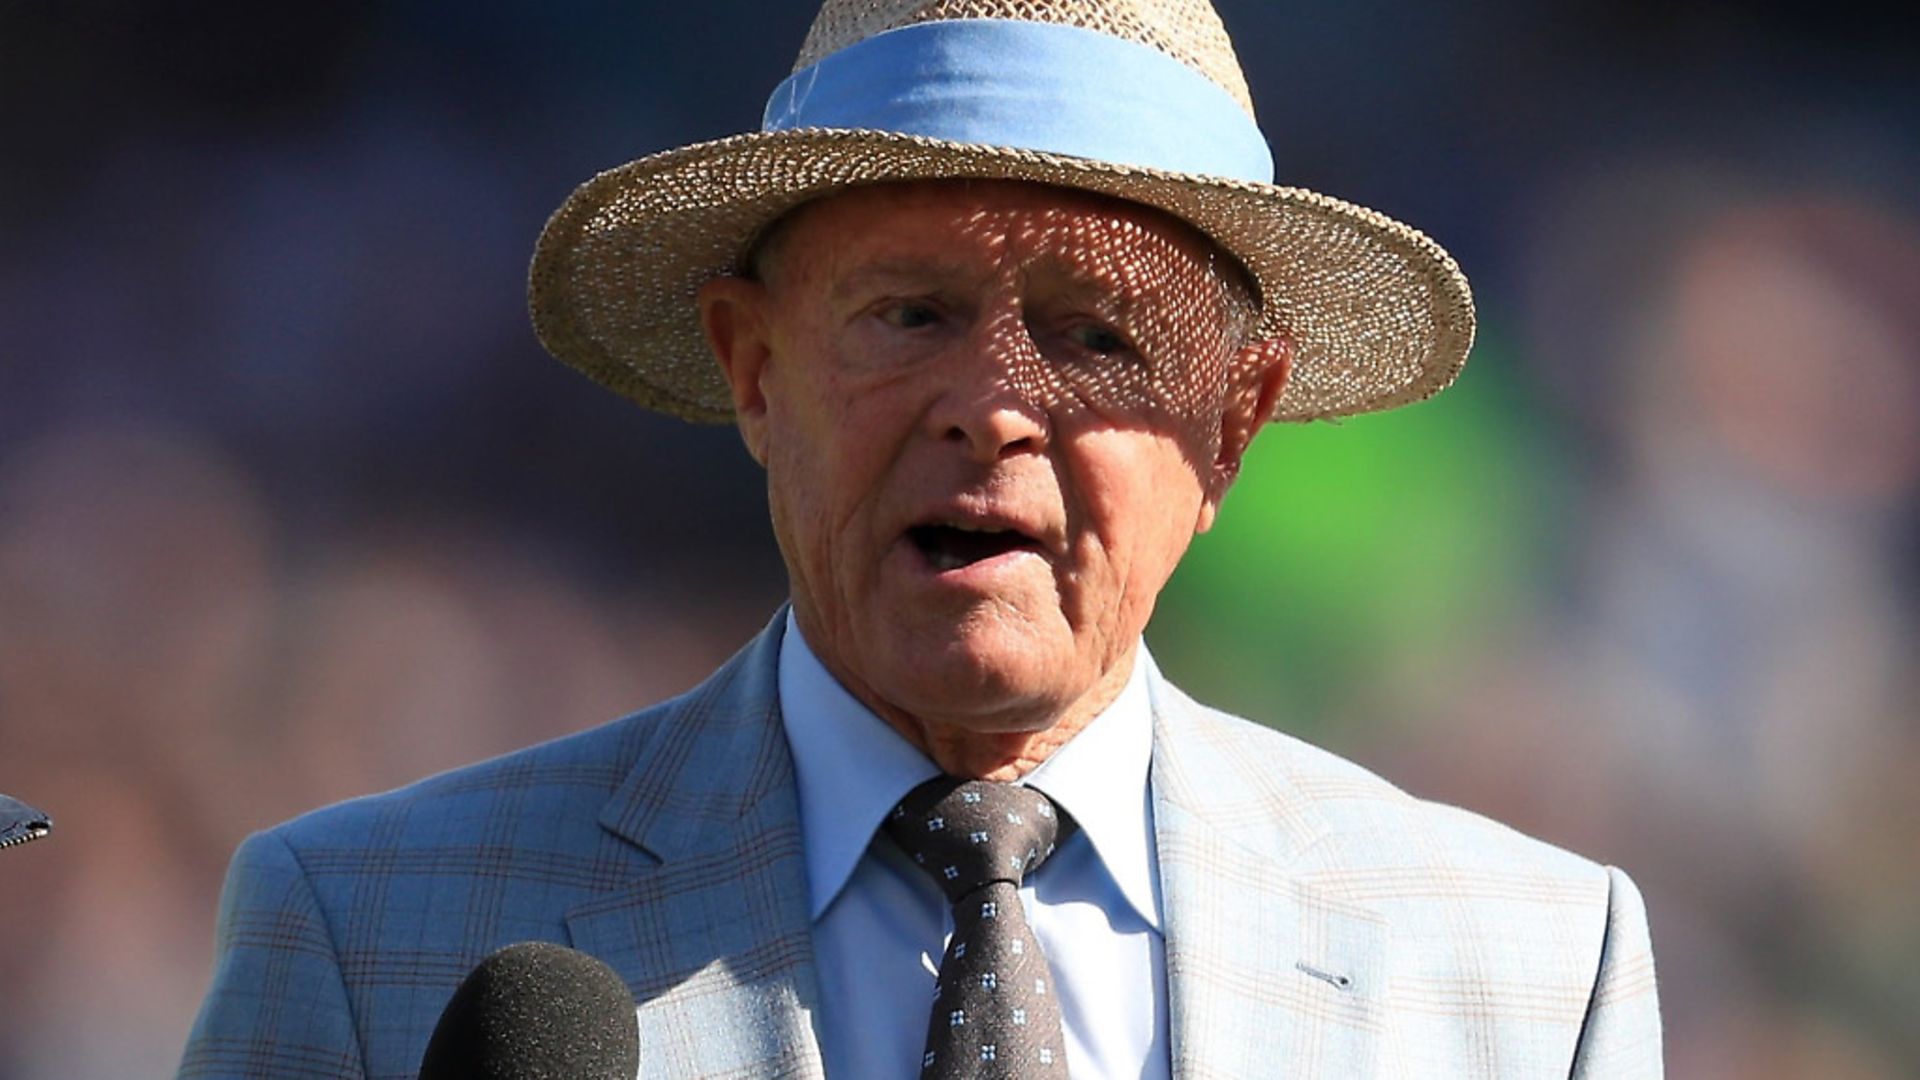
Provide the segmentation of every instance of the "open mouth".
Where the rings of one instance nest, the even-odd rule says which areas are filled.
[[[934,570],[942,572],[962,568],[988,559],[1018,551],[1041,552],[1041,543],[1014,529],[986,528],[977,529],[943,524],[929,524],[909,528],[906,535]]]

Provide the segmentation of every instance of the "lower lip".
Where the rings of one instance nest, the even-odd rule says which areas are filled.
[[[944,569],[936,566],[920,548],[909,540],[904,540],[900,543],[908,562],[917,575],[939,582],[957,585],[984,585],[1010,574],[1025,572],[1029,566],[1046,566],[1045,558],[1039,553],[1030,549],[1016,549],[966,564]]]

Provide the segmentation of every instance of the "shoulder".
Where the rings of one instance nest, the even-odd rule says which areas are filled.
[[[521,830],[510,827],[514,819],[585,820],[589,825],[631,767],[663,704],[591,729],[425,778],[392,791],[360,797],[317,809],[268,830],[272,837],[297,853],[340,846],[388,848],[474,841],[505,826],[517,836]]]
[[[1609,878],[1602,865],[1464,808],[1418,798],[1359,764],[1287,734],[1198,703],[1169,685],[1166,690],[1178,703],[1166,735],[1190,787],[1204,783],[1208,798],[1243,843],[1276,850],[1304,874],[1337,874],[1354,881],[1415,867],[1528,875],[1605,898]]]
[[[1577,1004],[1591,985],[1616,914],[1643,921],[1637,893],[1623,873],[1465,809],[1418,798],[1352,761],[1274,730],[1192,702],[1173,689],[1162,736],[1171,768],[1156,772],[1188,807],[1234,848],[1322,901],[1382,922],[1393,941],[1403,986],[1484,987],[1489,980],[1548,987]]]
[[[580,913],[633,886],[661,862],[648,839],[675,840],[671,828],[738,819],[763,791],[783,783],[780,731],[770,686],[778,636],[763,634],[707,680],[686,694],[599,727],[428,778],[395,790],[326,807],[252,835],[235,855],[221,902],[214,980],[187,1050],[182,1076],[412,1076],[444,1001],[480,958],[511,942],[567,941]]]
[[[651,857],[604,826],[603,820],[684,699],[674,699],[594,728],[442,773],[391,791],[364,796],[315,810],[250,837],[236,853],[228,887],[231,898],[267,902],[285,894],[291,877],[334,936],[337,950],[373,953],[403,948],[468,961],[507,941],[558,936],[568,910],[613,886]]]
[[[655,724],[651,710],[591,730],[433,777],[399,789],[326,807],[251,836],[236,851],[222,896],[214,979],[184,1057],[182,1076],[411,1076],[426,1036],[454,987],[481,957],[514,940],[565,940],[568,911],[631,876],[643,855],[599,826],[601,813]]]
[[[1306,910],[1339,913],[1378,927],[1387,1051],[1413,1075],[1461,1075],[1470,1061],[1497,1066],[1484,1074],[1531,1073],[1545,1060],[1558,1075],[1658,1076],[1659,1024],[1646,912],[1628,875],[1467,810],[1418,798],[1352,761],[1279,732],[1195,703],[1169,686],[1156,755],[1157,809],[1171,797],[1217,841],[1206,865],[1218,867],[1224,857],[1244,860],[1235,876],[1286,897]]]
[[[540,892],[547,907],[616,885],[634,859],[651,859],[634,843],[657,816],[708,808],[708,803],[742,804],[785,776],[773,678],[779,638],[776,621],[700,684],[685,693],[601,726],[430,777],[395,790],[327,806],[275,827],[244,845],[238,863],[254,852],[281,849],[312,878],[323,905],[346,901],[364,907],[368,895],[389,904],[395,893],[429,895],[442,907],[458,902],[462,891],[493,894],[505,889]]]

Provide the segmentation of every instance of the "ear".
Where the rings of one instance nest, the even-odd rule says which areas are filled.
[[[764,467],[766,463],[767,402],[762,384],[771,347],[767,306],[770,298],[764,284],[740,276],[724,276],[710,280],[700,288],[696,300],[705,337],[729,384],[737,426],[750,454]]]
[[[1229,364],[1227,393],[1221,420],[1221,437],[1208,488],[1195,531],[1206,532],[1217,518],[1220,505],[1239,472],[1245,454],[1253,439],[1273,415],[1290,374],[1294,350],[1293,343],[1283,335],[1254,341],[1242,347]]]

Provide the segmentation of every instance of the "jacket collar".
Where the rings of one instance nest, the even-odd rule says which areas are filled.
[[[805,870],[792,766],[780,722],[775,676],[784,611],[750,644],[699,687],[636,720],[649,726],[638,760],[599,818],[604,829],[641,848],[652,861],[632,874],[629,884],[568,913],[567,924],[575,946],[602,958],[625,978],[636,998],[644,1076],[732,1074],[819,1077],[822,1066],[812,1019],[820,998],[812,959]]]
[[[820,1001],[812,957],[806,873],[792,763],[781,725],[776,682],[784,609],[760,635],[701,686],[647,715],[652,724],[633,768],[600,816],[605,829],[639,847],[651,860],[628,885],[568,914],[573,943],[614,965],[635,992],[645,1075],[822,1075],[812,1016]],[[1326,1062],[1340,1062],[1344,1076],[1370,1073],[1383,1020],[1387,926],[1382,916],[1299,876],[1298,863],[1334,833],[1314,797],[1296,785],[1286,754],[1249,753],[1245,729],[1194,703],[1148,666],[1155,725],[1151,776],[1156,850],[1163,903],[1174,1075],[1316,1075]]]

